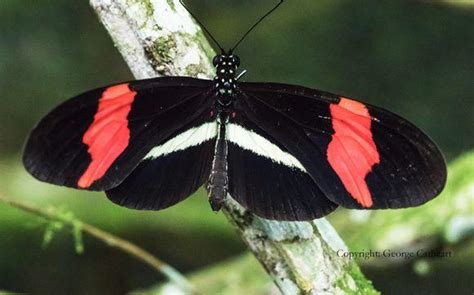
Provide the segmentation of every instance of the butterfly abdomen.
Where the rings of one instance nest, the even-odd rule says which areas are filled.
[[[209,200],[211,207],[214,211],[220,210],[228,192],[228,162],[227,164],[228,147],[226,137],[226,127],[227,115],[223,114],[218,120],[218,137],[216,143],[214,157],[207,187],[209,195]]]

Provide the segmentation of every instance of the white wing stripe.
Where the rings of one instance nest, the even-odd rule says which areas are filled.
[[[292,155],[280,149],[279,147],[260,135],[250,130],[248,130],[237,124],[227,124],[227,132],[226,136],[228,141],[233,143],[242,148],[269,159],[277,163],[282,164],[291,168],[296,168],[306,173],[306,171],[302,164]]]
[[[217,126],[216,122],[208,122],[196,127],[187,130],[170,139],[161,145],[155,147],[146,155],[144,159],[153,159],[175,152],[186,149],[190,147],[199,145],[203,143],[216,137],[217,135]]]

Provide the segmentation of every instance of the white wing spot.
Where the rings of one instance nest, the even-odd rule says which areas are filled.
[[[293,156],[287,152],[283,151],[279,147],[260,135],[237,124],[228,124],[226,136],[228,141],[233,143],[242,148],[269,159],[274,162],[284,165],[291,168],[297,168],[303,172],[307,172],[301,163]]]
[[[197,146],[216,137],[217,135],[217,124],[214,120],[214,122],[209,122],[193,128],[191,128],[182,133],[181,133],[162,144],[151,149],[144,159],[153,159],[175,152],[186,149],[190,147]]]

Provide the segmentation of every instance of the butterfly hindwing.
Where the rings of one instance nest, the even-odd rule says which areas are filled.
[[[326,197],[299,161],[290,154],[270,136],[262,130],[242,113],[237,113],[235,118],[232,122],[227,124],[226,136],[228,144],[229,193],[238,202],[255,214],[268,219],[287,220],[308,220],[321,217],[333,211],[337,206]]]
[[[179,77],[175,78],[159,78],[129,82],[96,89],[73,98],[65,102],[42,119],[32,132],[27,142],[23,159],[26,168],[35,177],[44,181],[65,186],[95,190],[105,190],[113,188],[122,182],[141,161],[152,148],[159,145],[175,135],[184,126],[188,125],[210,109],[212,103],[207,96],[210,85],[209,81],[190,78]]]
[[[406,120],[394,114],[379,108],[333,94],[296,86],[270,83],[240,83],[242,94],[239,105],[241,111],[270,136],[287,149],[289,153],[299,160],[314,180],[325,196],[335,203],[350,208],[399,208],[419,205],[435,197],[443,189],[446,179],[446,168],[444,160],[440,152],[433,142],[420,130]]]

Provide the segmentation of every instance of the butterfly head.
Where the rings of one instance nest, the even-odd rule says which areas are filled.
[[[213,63],[214,67],[218,70],[223,70],[221,69],[227,70],[231,70],[235,71],[240,65],[240,58],[236,55],[233,54],[229,52],[229,53],[222,54],[216,55],[213,59]]]

